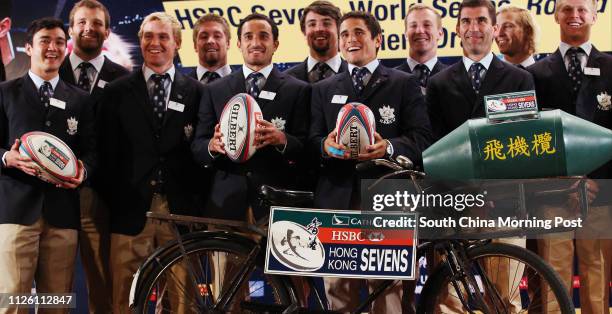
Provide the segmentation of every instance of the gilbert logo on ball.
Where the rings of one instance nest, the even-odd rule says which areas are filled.
[[[261,110],[254,98],[246,93],[241,93],[236,95],[227,102],[220,117],[220,128],[223,135],[222,140],[225,146],[226,155],[233,161],[238,163],[247,161],[256,151],[255,144],[255,129],[257,125],[257,120],[262,119],[262,115]]]
[[[21,144],[19,148],[20,154],[30,158],[39,167],[41,180],[54,184],[59,184],[72,178],[77,178],[79,174],[78,162],[76,157],[68,145],[56,136],[45,132],[33,131],[24,134],[21,138]]]
[[[375,141],[374,136],[376,129],[376,124],[373,112],[364,104],[354,102],[344,105],[340,110],[337,118],[336,125],[337,134],[336,137],[336,142],[346,146],[351,158],[356,159],[361,152],[365,151],[366,146],[374,144]]]

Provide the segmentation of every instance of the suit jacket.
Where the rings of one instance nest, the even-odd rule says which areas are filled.
[[[447,68],[449,66],[439,61],[435,64],[435,65],[433,69],[430,74],[430,77],[434,75]],[[412,72],[407,62],[406,61],[399,65],[400,66],[395,67],[395,69],[411,74]]]
[[[101,156],[103,160],[103,185],[102,194],[107,200],[111,210],[111,232],[132,235],[140,233],[144,227],[146,219],[145,214],[149,209],[156,184],[156,175],[159,170],[163,171],[164,187],[171,213],[194,214],[199,204],[199,168],[191,158],[190,147],[197,121],[197,115],[202,89],[198,82],[176,71],[172,86],[169,100],[185,105],[182,112],[168,108],[161,125],[154,115],[142,70],[138,69],[108,85],[102,97],[99,117]]]
[[[535,80],[537,98],[540,108],[550,108],[559,109],[612,130],[612,111],[609,106],[600,105],[597,96],[605,93],[612,96],[612,56],[601,52],[593,47],[587,62],[587,67],[600,69],[601,74],[597,76],[585,75],[575,104],[571,96],[571,83],[563,59],[559,50],[527,68]],[[590,174],[591,178],[599,178],[612,179],[612,161],[608,163]],[[585,109],[577,111],[577,106]]]
[[[459,61],[432,77],[429,81],[426,94],[426,101],[433,131],[436,140],[441,138],[455,129],[469,119],[483,117],[485,116],[484,103],[484,96],[504,93],[535,90],[533,79],[528,72],[510,64],[505,63],[494,56],[481,85],[478,97],[473,89],[463,62]]]
[[[40,101],[37,88],[27,73],[23,77],[0,84],[0,157],[10,148],[16,139],[21,137],[24,133],[32,131],[41,131],[53,134],[63,140],[84,163],[87,175],[93,175],[97,164],[93,109],[87,93],[74,86],[64,83],[60,78],[52,97],[65,102],[65,110],[51,106],[45,108]],[[0,223],[30,225],[36,222],[41,216],[51,225],[58,228],[78,229],[80,225],[79,198],[77,190],[60,189],[13,168],[2,168],[0,172],[0,217]],[[69,135],[67,123],[74,118],[78,122],[76,133]]]
[[[357,199],[359,178],[355,169],[356,161],[323,157],[322,142],[335,127],[338,112],[345,103],[339,104],[332,101],[335,95],[343,95],[348,96],[346,103],[353,102],[359,102],[365,104],[373,111],[376,122],[376,131],[385,139],[391,141],[394,151],[393,159],[398,155],[407,156],[418,165],[421,160],[421,152],[430,144],[431,132],[424,101],[416,79],[412,76],[394,69],[386,68],[380,63],[360,96],[356,94],[349,71],[345,71],[313,85],[311,116],[312,121],[309,136],[310,149],[320,157],[322,165],[315,195],[315,204],[317,208],[346,209],[351,208],[351,199]],[[374,173],[371,177],[378,177],[381,173]]]
[[[106,57],[104,57],[104,63],[94,83],[91,95],[94,103],[97,107],[97,102],[99,101],[104,90],[105,84],[113,81],[120,77],[128,74],[129,72],[126,68],[112,61]],[[75,78],[70,62],[70,58],[66,57],[59,70],[60,78],[66,82],[77,86],[77,78]],[[103,81],[107,83],[99,83],[100,81]]]
[[[308,74],[308,65],[307,60],[309,59],[305,59],[304,61],[286,70],[284,73],[288,74],[298,79],[299,80],[309,83]],[[347,61],[343,60],[342,59],[341,64],[341,65],[338,72],[339,73],[346,71],[347,71],[348,67]]]
[[[199,122],[192,148],[193,153],[198,163],[213,164],[217,170],[213,182],[213,186],[205,206],[206,216],[230,219],[244,219],[246,210],[249,205],[253,206],[257,216],[262,215],[265,208],[258,208],[254,202],[254,190],[263,184],[287,188],[292,179],[295,160],[304,152],[304,144],[308,131],[308,116],[310,97],[310,85],[281,72],[274,67],[261,90],[276,93],[273,100],[260,98],[256,99],[262,111],[263,118],[268,121],[284,121],[284,131],[287,139],[287,143],[284,153],[279,152],[277,148],[269,146],[260,149],[245,163],[234,163],[224,156],[212,157],[208,151],[208,144],[214,133],[214,127],[218,122],[225,104],[236,94],[246,92],[245,81],[242,69],[205,86],[198,118]]]

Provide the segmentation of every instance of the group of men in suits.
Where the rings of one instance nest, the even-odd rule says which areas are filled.
[[[316,208],[359,209],[360,178],[376,177],[379,173],[356,173],[356,161],[405,155],[420,165],[422,150],[467,120],[484,116],[483,96],[536,89],[540,107],[560,108],[606,127],[612,127],[610,105],[597,100],[598,95],[612,92],[611,57],[601,53],[589,42],[590,29],[597,17],[595,0],[558,0],[555,17],[561,28],[560,50],[532,66],[536,28],[527,11],[509,7],[498,12],[488,0],[463,0],[460,6],[455,30],[463,45],[463,58],[450,67],[437,60],[437,44],[442,35],[441,16],[433,8],[418,3],[410,7],[405,20],[405,35],[410,47],[406,61],[394,70],[386,67],[377,60],[383,30],[372,14],[354,11],[342,15],[339,8],[326,1],[317,0],[304,9],[299,23],[309,48],[307,59],[282,73],[273,64],[273,56],[279,45],[279,27],[265,15],[251,14],[239,22],[237,43],[244,62],[241,69],[233,72],[226,61],[231,36],[227,20],[213,14],[202,15],[193,28],[193,43],[200,63],[192,73],[184,76],[172,63],[181,44],[181,26],[175,18],[164,13],[152,13],[143,20],[138,35],[144,64],[130,73],[102,55],[102,44],[109,34],[110,17],[107,9],[96,0],[81,0],[71,10],[68,31],[59,20],[46,18],[32,22],[29,32],[27,50],[32,66],[24,77],[0,85],[0,200],[0,271],[9,275],[0,277],[0,292],[27,292],[35,279],[38,292],[70,292],[74,262],[78,244],[87,275],[90,313],[127,313],[131,275],[154,248],[173,237],[168,225],[147,221],[146,211],[243,220],[266,215],[255,201],[257,188],[263,184],[284,187],[300,186],[297,178],[316,178],[305,185],[314,189]],[[19,155],[17,138],[34,129],[54,134],[69,144],[80,160],[81,177],[54,187],[33,177],[39,174],[28,158]],[[263,116],[256,131],[258,152],[245,163],[233,163],[226,156],[219,121],[224,105],[237,93],[248,93],[257,100]],[[362,102],[372,109],[377,124],[374,144],[354,160],[336,152],[346,148],[335,142],[335,121],[339,109],[348,102]],[[588,281],[599,270],[603,279],[589,286],[603,294],[599,301],[589,298],[593,314],[605,303],[607,292],[603,285],[609,279],[610,257],[602,253],[609,243],[603,240],[591,243],[590,255],[581,257],[597,266],[589,268]],[[326,278],[326,297],[334,310],[349,311],[359,299],[359,280]],[[374,304],[374,312],[401,312],[402,288],[398,286],[385,292]],[[556,256],[573,253],[571,240],[562,251],[544,242],[550,262],[572,258]],[[594,178],[610,178],[609,164],[595,173]],[[504,62],[491,52],[494,39],[504,55]],[[74,41],[73,51],[64,59],[68,34]],[[449,300],[445,311],[453,312],[453,302]],[[568,265],[558,265],[556,270],[571,269]],[[0,309],[3,314],[18,309]]]

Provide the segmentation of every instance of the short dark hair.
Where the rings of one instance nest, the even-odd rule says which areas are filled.
[[[323,16],[331,17],[335,22],[338,29],[340,25],[340,19],[342,15],[340,10],[341,9],[334,5],[330,2],[325,0],[318,0],[313,2],[305,8],[301,17],[300,18],[300,24],[301,30],[304,34],[305,30],[306,17],[309,12],[313,12]]]
[[[12,0],[4,0],[0,1],[0,18],[11,17],[12,9]]]
[[[377,20],[371,13],[362,11],[351,11],[346,13],[342,16],[340,20],[340,24],[346,20],[352,18],[360,19],[364,21],[367,27],[371,34],[371,37],[374,38],[383,32],[382,31],[381,26]]]
[[[74,5],[69,14],[69,25],[72,27],[74,24],[74,16],[76,12],[79,8],[85,7],[91,9],[101,9],[104,15],[105,29],[109,29],[110,25],[110,15],[108,10],[103,4],[96,0],[81,0]]]
[[[460,5],[459,8],[459,12],[457,20],[457,24],[458,26],[461,19],[461,13],[463,9],[467,7],[471,8],[484,7],[488,9],[490,20],[491,18],[491,22],[494,26],[496,23],[496,8],[494,4],[493,4],[491,0],[463,0]]]
[[[43,29],[52,30],[50,29],[60,28],[64,33],[67,40],[68,36],[68,32],[62,20],[52,17],[45,17],[32,21],[27,30],[26,42],[32,46],[34,36],[37,32]]]
[[[278,27],[268,16],[258,13],[252,13],[240,21],[237,32],[238,37],[238,41],[240,41],[241,40],[242,28],[245,23],[252,20],[263,20],[267,22],[271,27],[274,41],[278,40],[279,35],[279,31]]]

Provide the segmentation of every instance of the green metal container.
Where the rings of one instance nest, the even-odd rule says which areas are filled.
[[[495,123],[491,123],[485,118],[469,120],[427,149],[423,154],[424,168],[429,177],[439,179],[507,179],[551,177],[555,176],[586,175],[612,159],[612,130],[600,126],[559,110],[540,112],[540,119]]]

